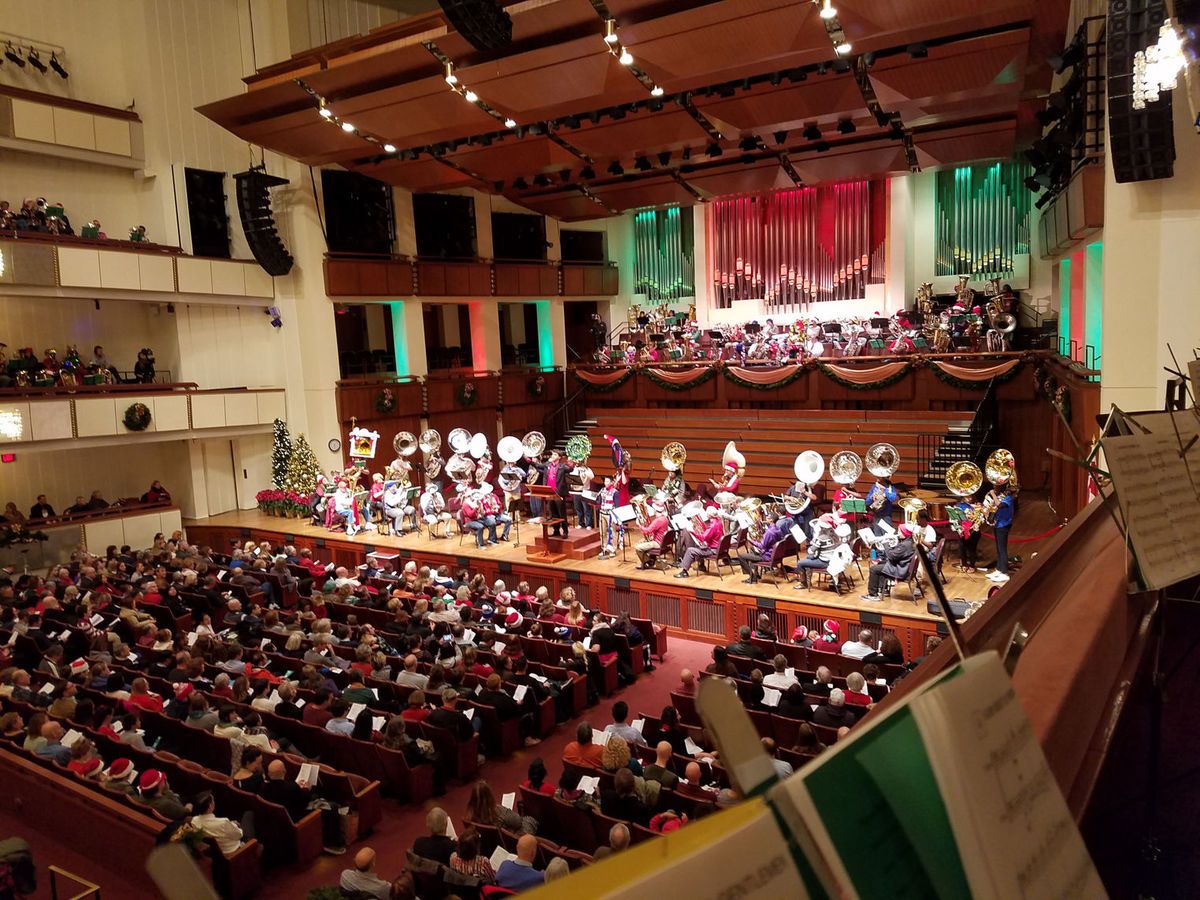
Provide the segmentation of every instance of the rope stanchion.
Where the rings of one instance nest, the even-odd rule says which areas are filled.
[[[1066,524],[1059,524],[1044,532],[1039,535],[1008,539],[1010,544],[1017,544],[1030,542],[1044,539],[1055,534],[1063,528]],[[937,521],[930,521],[929,524],[935,527],[949,525],[950,520],[941,520]],[[982,531],[979,533],[994,540],[994,533],[990,532]]]

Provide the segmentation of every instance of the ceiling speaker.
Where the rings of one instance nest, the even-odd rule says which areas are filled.
[[[451,24],[472,46],[481,51],[494,51],[506,48],[512,42],[512,19],[494,0],[438,0],[440,6]]]
[[[269,188],[290,183],[287,179],[270,175],[264,171],[252,169],[235,175],[237,205],[243,229],[253,256],[266,272],[274,277],[288,274],[294,262],[278,235],[273,219]]]

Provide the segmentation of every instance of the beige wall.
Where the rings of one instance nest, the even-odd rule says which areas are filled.
[[[1102,409],[1114,403],[1126,410],[1161,408],[1167,376],[1163,368],[1171,363],[1168,342],[1181,362],[1192,357],[1192,349],[1200,346],[1200,305],[1196,301],[1197,262],[1200,249],[1200,139],[1191,127],[1188,107],[1181,94],[1175,102],[1175,176],[1169,180],[1116,184],[1111,162],[1106,165],[1103,291]]]

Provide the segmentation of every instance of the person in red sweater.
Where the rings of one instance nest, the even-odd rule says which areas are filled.
[[[549,796],[555,794],[555,786],[546,783],[547,770],[543,760],[539,757],[532,761],[528,769],[528,776],[521,786],[541,794]]]
[[[162,712],[164,704],[162,697],[150,691],[148,681],[143,677],[137,677],[131,682],[129,698],[123,702],[130,712],[134,712],[138,710],[149,710],[153,712]]]
[[[401,713],[402,718],[408,721],[420,722],[425,720],[428,716],[430,712],[424,691],[420,689],[414,689],[410,694],[407,702],[407,706]]]
[[[861,673],[853,672],[846,676],[846,689],[844,693],[846,703],[865,707],[871,705],[872,701],[867,690],[865,678]]]
[[[698,560],[713,558],[716,554],[724,534],[723,526],[715,507],[709,507],[701,512],[698,521],[694,521],[692,529],[683,537],[687,548],[681,561],[681,570],[674,576],[678,578],[687,578],[692,565]]]

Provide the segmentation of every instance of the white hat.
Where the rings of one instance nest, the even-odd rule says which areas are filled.
[[[491,483],[485,482],[477,488],[478,492],[483,495],[489,494],[493,492],[493,486]]]

